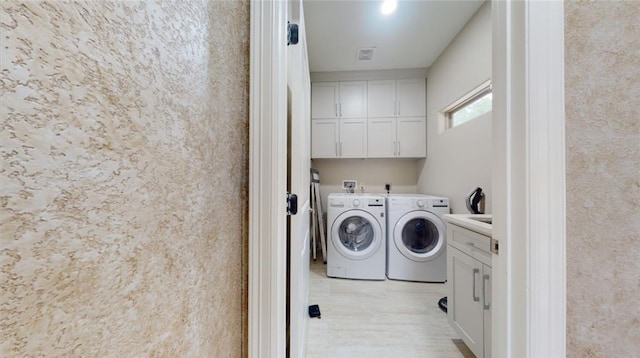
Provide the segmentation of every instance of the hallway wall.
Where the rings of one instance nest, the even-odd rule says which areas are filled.
[[[246,306],[247,250],[249,2],[192,0],[152,2],[94,1],[75,3],[2,1],[0,19],[2,41],[1,72],[1,185],[2,227],[0,247],[2,295],[0,299],[0,357],[44,356],[49,357],[238,357],[245,356]]]
[[[640,37],[640,3],[632,1],[601,2],[597,1],[566,1],[565,6],[566,152],[567,218],[567,357],[636,357],[640,349],[640,307],[637,302],[640,295],[640,141]]]

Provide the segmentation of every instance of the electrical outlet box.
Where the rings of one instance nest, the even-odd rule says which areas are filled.
[[[352,192],[357,188],[357,181],[355,180],[343,180],[342,183],[342,189]]]

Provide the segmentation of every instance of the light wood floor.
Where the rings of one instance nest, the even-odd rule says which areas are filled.
[[[437,303],[440,298],[446,296],[446,284],[435,284],[395,281],[366,281],[330,278],[326,277],[326,266],[319,257],[315,262],[311,261],[309,304],[319,304],[322,315],[321,319],[309,319],[307,343],[307,358],[356,358],[360,357],[425,358],[475,357],[451,329],[447,321],[446,314],[439,309]]]

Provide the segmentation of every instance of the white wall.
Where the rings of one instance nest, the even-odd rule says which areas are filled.
[[[342,180],[358,180],[358,192],[360,192],[360,186],[364,185],[365,193],[384,193],[385,183],[391,183],[391,193],[416,193],[418,173],[415,159],[314,159],[311,166],[319,171],[320,179],[320,188],[323,206],[325,213],[327,208],[327,197],[330,192],[342,192]]]
[[[482,187],[486,195],[485,212],[491,213],[491,113],[487,114],[447,131],[442,131],[443,124],[438,113],[443,109],[491,77],[491,17],[490,2],[486,2],[471,19],[464,28],[430,68],[427,77],[427,159],[419,161],[417,170],[419,174],[417,189],[419,193],[450,197],[452,213],[468,213],[463,199],[469,191],[477,186]]]

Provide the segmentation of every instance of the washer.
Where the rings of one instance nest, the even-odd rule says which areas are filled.
[[[425,282],[446,282],[446,225],[440,215],[449,213],[449,198],[415,194],[393,194],[386,197],[387,211],[387,276],[390,279]]]
[[[386,254],[386,221],[385,198],[378,195],[333,193],[328,195],[328,220],[329,236],[327,254],[327,276],[332,277],[369,280],[385,280]]]

